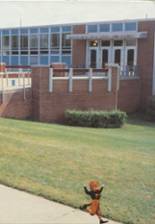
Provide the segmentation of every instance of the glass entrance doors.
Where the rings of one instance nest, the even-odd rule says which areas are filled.
[[[100,63],[101,66],[99,67],[104,68],[106,64],[110,63],[110,49],[108,48],[101,48],[101,65]]]
[[[137,53],[136,40],[105,40],[107,41],[99,40],[93,41],[88,41],[87,54],[87,67],[98,68],[104,68],[106,64],[112,63],[113,64],[119,64],[121,68],[122,71],[124,71],[129,68],[129,67],[133,69],[136,65],[137,61]]]
[[[89,51],[89,64],[91,68],[98,68],[98,49],[94,48],[90,48]]]

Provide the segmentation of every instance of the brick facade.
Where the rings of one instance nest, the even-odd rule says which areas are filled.
[[[150,96],[152,95],[153,74],[153,65],[154,43],[155,23],[155,21],[141,21],[143,22],[139,22],[138,29],[138,31],[146,31],[149,33],[148,34],[147,38],[141,39],[138,40],[138,52],[137,57],[138,71],[141,78],[141,105],[143,108],[147,106],[146,105]]]
[[[115,67],[112,73],[112,91],[108,93],[107,86],[107,80],[93,80],[93,89],[92,93],[88,92],[88,80],[74,80],[73,85],[73,92],[68,91],[68,80],[55,80],[54,83],[53,92],[49,92],[49,68],[44,68],[38,67],[33,69],[32,80],[33,106],[33,116],[35,120],[47,122],[60,122],[64,120],[64,111],[67,109],[77,109],[86,110],[90,109],[103,110],[111,110],[116,108],[117,99],[118,101],[118,108],[130,112],[136,111],[139,107],[140,101],[140,83],[139,79],[135,80],[120,80],[120,89],[118,93],[118,100],[117,97],[116,87],[117,71]],[[132,87],[132,92],[130,91]]]
[[[0,116],[5,117],[18,118],[23,119],[31,117],[32,119],[45,122],[62,122],[64,119],[64,111],[67,109],[77,109],[86,110],[90,109],[101,110],[111,110],[116,108],[118,102],[118,109],[124,110],[127,112],[133,112],[139,109],[140,105],[140,98],[141,92],[140,81],[139,79],[127,80],[120,80],[120,87],[117,95],[116,89],[117,71],[116,67],[112,69],[112,89],[109,93],[108,88],[108,80],[93,80],[93,91],[91,92],[88,91],[88,80],[73,80],[73,91],[69,93],[68,86],[68,80],[54,80],[53,92],[49,92],[49,67],[37,67],[33,68],[32,77],[32,89],[26,89],[26,96],[24,100],[24,95],[23,90],[13,91],[8,91],[3,94],[3,98],[1,93],[0,96]]]
[[[110,110],[115,108],[116,80],[117,76],[116,75],[116,69],[113,70],[112,87],[112,91],[110,92],[107,91],[107,80],[93,80],[93,91],[90,93],[88,90],[88,80],[74,80],[73,85],[73,92],[68,91],[68,80],[54,80],[54,87],[53,92],[49,92],[48,87],[49,73],[48,75],[49,69],[47,68],[40,68],[36,67],[38,68],[33,68],[32,81],[33,104],[34,106],[33,114],[35,119],[38,120],[48,122],[59,122],[63,121],[64,117],[64,111],[67,109],[77,109],[86,110],[90,109],[103,110]]]
[[[72,44],[72,63],[74,68],[78,67],[80,68],[85,67],[86,63],[86,40],[80,41],[82,40],[74,40]],[[77,25],[75,26],[74,26],[73,30],[73,34],[80,34],[85,33],[85,25]]]

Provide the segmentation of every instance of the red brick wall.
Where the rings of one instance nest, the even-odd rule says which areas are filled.
[[[8,91],[4,93],[3,98],[1,92],[0,95],[0,115],[1,117],[14,118],[23,119],[32,117],[32,100],[31,89],[26,89],[26,99],[24,100],[23,94],[23,90],[13,91]]]
[[[64,111],[67,109],[78,109],[85,110],[89,109],[106,110],[110,110],[115,108],[116,80],[116,69],[113,70],[114,72],[112,80],[113,85],[112,86],[112,92],[107,91],[107,80],[97,80],[93,81],[93,92],[91,93],[88,92],[88,80],[74,80],[73,85],[73,92],[70,93],[68,90],[68,84],[67,80],[54,80],[54,87],[53,92],[48,92],[48,68],[42,68],[36,67],[38,68],[33,68],[32,75],[32,82],[33,104],[34,107],[33,112],[34,119],[47,122],[63,121],[64,117]]]
[[[140,105],[141,89],[141,84],[139,79],[133,79],[131,80],[121,80],[120,83],[120,87],[118,97],[118,108],[124,111],[129,112],[129,113],[134,112],[140,109]]]
[[[149,96],[153,95],[152,94],[152,90],[153,66],[153,61],[154,43],[154,39],[155,25],[155,21],[141,21],[143,22],[139,22],[138,29],[140,31],[147,31],[148,33],[148,37],[143,39],[139,39],[138,42],[138,53],[137,57],[138,61],[138,70],[139,74],[141,77],[141,101],[141,106],[144,108],[146,105],[148,101]]]
[[[73,67],[85,67],[86,61],[86,41],[84,40],[74,40],[72,46],[72,61]],[[73,27],[73,34],[78,34],[85,33],[85,25],[77,25]]]

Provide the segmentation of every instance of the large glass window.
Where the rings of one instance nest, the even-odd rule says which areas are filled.
[[[127,65],[132,66],[134,65],[134,49],[128,49],[127,54]]]
[[[110,24],[100,24],[99,27],[100,32],[109,32],[110,30]]]
[[[11,46],[12,50],[18,50],[18,37],[19,36],[15,35],[13,37],[12,35]]]
[[[119,49],[115,49],[114,56],[114,63],[116,63],[120,65],[121,63],[121,50]]]
[[[65,54],[70,54],[71,52],[71,40],[66,38],[68,37],[66,36],[70,33],[63,33],[62,36],[62,53]]]
[[[123,29],[123,24],[121,23],[113,23],[112,26],[112,31],[115,31],[113,32],[118,31],[122,31]]]
[[[38,47],[38,35],[31,35],[30,38],[30,48],[33,49],[37,49]]]
[[[54,48],[59,48],[60,42],[60,35],[58,33],[55,33],[51,34],[51,47]]]
[[[129,23],[125,23],[125,31],[136,31],[136,22],[127,22]]]
[[[43,49],[47,49],[48,47],[48,34],[41,34],[40,37],[40,48]]]
[[[110,46],[110,41],[108,40],[105,40],[101,41],[101,46]]]
[[[28,49],[28,36],[26,35],[22,36],[21,37],[21,42],[20,40],[21,46],[22,51],[23,49],[26,50]]]
[[[97,25],[88,25],[88,32],[91,32],[89,33],[93,32],[97,32]]]
[[[8,50],[10,48],[9,39],[10,39],[9,36],[3,36],[2,39],[2,44],[3,48],[2,46],[3,50]]]
[[[123,40],[115,40],[114,42],[114,46],[123,46]]]
[[[59,53],[60,43],[60,34],[58,33],[52,33],[51,36],[51,41],[50,45],[51,49],[51,54],[58,54]]]

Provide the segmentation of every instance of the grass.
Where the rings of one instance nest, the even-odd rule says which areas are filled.
[[[101,129],[87,128],[71,127],[59,125],[44,124],[35,122],[21,121],[0,118],[0,182],[7,185],[34,193],[56,201],[76,207],[89,200],[83,191],[83,184],[87,184],[91,179],[98,179],[101,183],[104,182],[106,186],[104,190],[101,202],[103,213],[106,217],[129,224],[153,224],[155,219],[155,125],[137,120],[133,120],[121,129]]]

